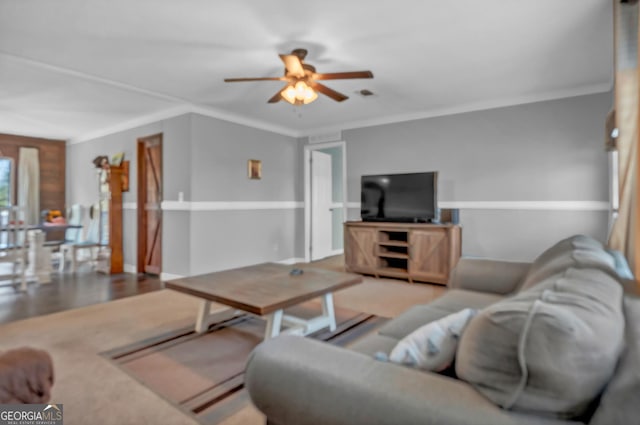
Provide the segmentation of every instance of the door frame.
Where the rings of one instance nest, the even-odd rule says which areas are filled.
[[[145,213],[146,187],[146,170],[144,156],[145,143],[148,139],[159,138],[161,153],[163,150],[163,132],[138,138],[136,143],[137,151],[137,274],[145,274],[145,257],[147,245],[147,218]],[[162,272],[162,246],[164,243],[164,237],[162,240],[160,254],[160,272]],[[162,160],[161,174],[164,179],[164,163]]]
[[[304,222],[305,226],[304,233],[304,256],[305,262],[311,262],[311,173],[312,169],[310,165],[311,157],[311,151],[335,147],[340,147],[342,151],[342,167],[343,177],[342,181],[343,191],[342,207],[343,211],[343,222],[347,221],[348,206],[347,201],[347,154],[345,141],[337,141],[333,142],[308,144],[304,146]]]

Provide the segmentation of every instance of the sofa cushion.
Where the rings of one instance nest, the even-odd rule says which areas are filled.
[[[571,267],[578,268],[600,268],[611,273],[615,274],[615,259],[603,247],[598,241],[589,237],[582,235],[577,235],[559,242],[541,254],[532,264],[520,287],[521,291],[530,288],[546,279]]]
[[[417,305],[410,308],[392,320],[380,327],[378,334],[399,340],[425,324],[437,320],[450,314],[450,311],[435,308],[430,305]]]
[[[456,313],[451,314],[422,326],[400,340],[390,353],[389,361],[423,370],[440,372],[452,365],[458,344],[459,338],[471,317],[476,314],[476,310],[467,308]]]
[[[640,298],[626,297],[624,303],[625,320],[627,324],[625,332],[626,346],[621,356],[613,377],[601,398],[599,405],[589,425],[629,424],[637,423],[640,403]]]
[[[543,263],[565,252],[571,251],[575,249],[590,250],[602,250],[603,246],[602,243],[591,237],[584,235],[573,235],[558,242],[540,254],[533,263]]]
[[[581,415],[589,404],[602,390],[611,377],[623,344],[624,319],[622,312],[622,288],[612,275],[599,269],[581,269],[571,268],[562,273],[551,277],[528,290],[494,304],[480,312],[470,322],[461,338],[456,360],[457,375],[471,384],[488,398],[503,408],[531,412],[563,418]]]
[[[397,338],[381,335],[377,333],[371,333],[359,339],[352,344],[348,346],[349,349],[373,357],[378,353],[382,353],[389,354],[398,342]]]
[[[520,291],[526,290],[569,268],[584,268],[601,269],[610,273],[614,276],[617,274],[615,270],[615,263],[613,257],[604,250],[587,250],[577,249],[572,251],[563,253],[541,265],[535,267],[533,266],[521,286]]]
[[[505,298],[501,295],[460,289],[453,289],[448,291],[443,295],[429,304],[430,307],[446,311],[450,313],[454,313],[467,308],[477,309],[479,310]]]

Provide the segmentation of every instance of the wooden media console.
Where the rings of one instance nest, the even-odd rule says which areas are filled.
[[[373,275],[377,277],[383,276],[407,279],[411,282],[420,281],[447,285],[450,273],[461,255],[461,229],[459,225],[448,224],[401,223],[353,221],[345,223],[345,261],[347,271]]]

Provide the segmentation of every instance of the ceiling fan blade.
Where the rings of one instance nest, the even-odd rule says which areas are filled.
[[[314,74],[312,78],[315,80],[325,80],[346,79],[369,78],[373,78],[373,75],[371,71],[357,71],[353,72],[342,72],[334,73]]]
[[[227,82],[239,82],[258,81],[287,81],[287,79],[283,77],[265,77],[263,78],[225,78],[224,81]]]
[[[275,95],[268,100],[268,103],[276,103],[282,100],[281,91],[278,91]]]
[[[313,82],[311,86],[313,89],[329,97],[338,102],[341,102],[349,98],[348,97],[322,84]]]
[[[282,61],[284,62],[287,76],[292,76],[296,77],[301,78],[305,76],[305,71],[302,65],[301,61],[299,57],[295,55],[279,55]]]

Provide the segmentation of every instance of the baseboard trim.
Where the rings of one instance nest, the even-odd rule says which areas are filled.
[[[137,266],[129,264],[124,264],[123,267],[124,272],[127,273],[137,274]]]
[[[289,258],[287,259],[276,261],[276,263],[288,265],[291,265],[297,263],[305,262],[305,259],[303,258]]]
[[[160,278],[163,281],[178,279],[183,278],[186,276],[174,274],[162,272],[161,271]]]

